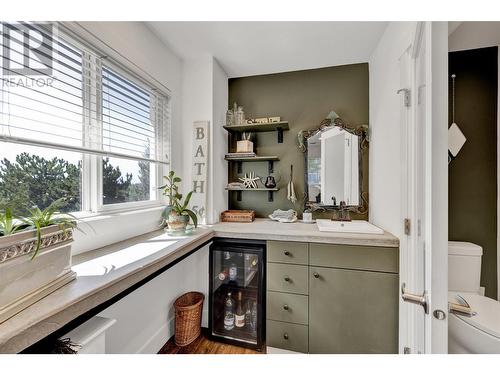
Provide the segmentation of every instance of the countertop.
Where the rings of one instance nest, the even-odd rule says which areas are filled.
[[[350,245],[364,245],[378,247],[399,247],[399,239],[387,232],[380,234],[364,234],[346,233],[320,232],[315,224],[304,223],[300,222],[290,223],[281,223],[267,219],[257,219],[251,223],[218,223],[210,226],[216,237],[228,237],[246,239],[256,239],[307,242]]]
[[[76,279],[17,314],[0,325],[0,353],[17,353],[57,330],[86,312],[109,300],[167,266],[216,237],[271,240],[280,240],[337,244],[394,247],[400,246],[398,239],[389,233],[378,235],[330,233],[320,232],[314,224],[294,223],[284,224],[265,219],[258,219],[251,223],[220,223],[197,228],[192,234],[179,237],[170,236],[162,230],[152,232],[73,257],[73,270],[78,274]]]

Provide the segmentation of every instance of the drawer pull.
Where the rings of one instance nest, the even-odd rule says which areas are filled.
[[[287,333],[284,333],[283,338],[286,340],[288,340],[289,337]]]
[[[320,278],[320,277],[319,273],[315,272],[314,271],[313,276],[318,279]]]
[[[283,309],[287,311],[289,310],[289,307],[286,303],[284,306],[283,304]]]
[[[291,280],[289,276],[284,276],[284,281],[289,282],[291,282]]]
[[[285,250],[284,253],[285,256],[291,256],[291,253],[289,251]]]

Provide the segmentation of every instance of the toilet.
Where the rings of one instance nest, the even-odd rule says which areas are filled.
[[[449,313],[448,342],[449,354],[479,353],[483,354],[500,354],[500,302],[484,296],[484,292],[480,285],[482,248],[476,244],[465,242],[458,242],[450,241],[448,248],[449,302],[458,303],[457,295],[462,296],[476,314],[470,317],[453,313]]]

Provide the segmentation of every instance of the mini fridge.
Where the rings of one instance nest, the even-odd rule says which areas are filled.
[[[209,260],[210,268],[209,273],[210,277],[209,294],[209,330],[211,339],[258,350],[261,350],[264,344],[265,330],[265,261],[266,241],[226,239],[215,239],[211,245]]]

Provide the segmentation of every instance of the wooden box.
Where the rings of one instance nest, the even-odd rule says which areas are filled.
[[[252,210],[226,210],[221,213],[221,222],[253,222],[255,219],[255,212]]]
[[[239,140],[241,141],[237,141],[237,152],[253,152],[253,142],[252,142],[248,140]]]

